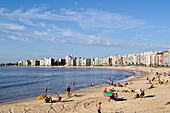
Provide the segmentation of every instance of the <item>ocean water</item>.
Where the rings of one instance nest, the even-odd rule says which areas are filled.
[[[0,67],[0,103],[7,102],[9,102],[24,99],[33,98],[45,93],[45,86],[49,87],[48,88],[48,93],[49,95],[57,93],[66,93],[66,89],[69,85],[70,86],[72,91],[84,88],[86,88],[90,87],[90,82],[94,82],[95,85],[98,86],[102,85],[104,82],[109,80],[109,77],[111,77],[112,81],[116,82],[121,79],[125,78],[126,75],[132,74],[133,73],[128,71],[122,70],[107,69],[95,68],[68,68],[60,67],[62,68],[56,67]],[[75,82],[74,86],[70,83]]]

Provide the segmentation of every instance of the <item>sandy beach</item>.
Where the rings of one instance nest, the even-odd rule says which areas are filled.
[[[140,67],[132,67],[128,66],[126,67],[90,67],[93,68],[109,68],[127,70],[142,71],[142,76],[138,77],[127,82],[130,83],[125,87],[117,87],[108,85],[108,86],[97,87],[74,91],[72,93],[72,97],[68,98],[65,94],[60,94],[61,98],[62,96],[61,102],[46,103],[42,100],[32,99],[24,100],[8,103],[0,104],[0,113],[97,113],[97,104],[102,101],[101,109],[102,113],[170,113],[170,82],[160,85],[157,81],[153,81],[154,88],[150,89],[147,88],[149,88],[151,84],[147,84],[148,80],[146,80],[146,77],[149,76],[149,79],[155,77],[155,73],[158,72],[170,72],[170,68],[166,68]],[[103,96],[103,92],[104,88],[110,89],[114,88],[114,92],[119,94],[118,95],[118,101],[108,101],[109,99],[108,98]],[[135,99],[133,98],[136,94],[140,94],[135,92],[130,92],[132,89],[136,89],[138,88],[145,89],[145,94],[143,98],[139,98]],[[170,76],[165,76],[161,75],[160,79],[165,81],[168,80],[170,81]],[[52,99],[54,100],[56,99],[55,95],[51,95]],[[129,92],[122,92],[122,91],[126,91],[125,90]],[[125,83],[121,83],[122,85]]]

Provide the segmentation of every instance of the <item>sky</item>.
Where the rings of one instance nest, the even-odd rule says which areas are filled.
[[[170,1],[168,0],[97,0],[24,0],[0,0],[0,63],[17,62],[23,59],[38,59],[46,57],[59,58],[65,58],[66,55],[71,54],[76,57],[86,57],[91,58],[112,56],[117,54],[121,55],[145,52],[153,50],[154,51],[162,51],[170,49]]]

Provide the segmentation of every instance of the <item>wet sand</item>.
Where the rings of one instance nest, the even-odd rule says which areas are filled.
[[[73,91],[72,93],[72,97],[70,98],[67,97],[66,94],[59,94],[62,98],[61,102],[46,103],[42,100],[30,99],[18,101],[13,102],[9,103],[0,104],[0,113],[26,113],[24,112],[33,113],[97,113],[97,106],[98,102],[102,102],[102,113],[116,113],[114,112],[121,113],[166,113],[170,112],[170,82],[169,82],[165,85],[154,84],[155,88],[151,89],[147,88],[151,85],[149,84],[145,84],[149,81],[146,80],[146,76],[153,77],[155,72],[170,72],[170,68],[156,68],[156,69],[149,67],[129,67],[131,66],[123,67],[100,67],[96,66],[98,67],[89,67],[92,68],[109,68],[118,69],[140,71],[144,70],[143,71],[142,73],[143,75],[139,77],[129,81],[128,82],[128,83],[132,83],[126,86],[127,87],[122,87],[106,86],[90,88],[82,90]],[[117,101],[108,101],[108,98],[103,96],[103,92],[104,88],[105,88],[109,89],[114,88],[115,92],[118,93],[119,100]],[[121,91],[126,90],[131,91],[132,89],[136,89],[138,88],[145,89],[145,94],[144,98],[140,98],[134,99],[132,98],[139,93],[131,92],[123,92]],[[165,76],[165,77],[161,75],[161,79],[170,80],[169,76]],[[55,95],[51,95],[52,99],[54,100],[56,99]],[[122,85],[125,83],[121,83]],[[153,70],[153,72],[150,71]]]

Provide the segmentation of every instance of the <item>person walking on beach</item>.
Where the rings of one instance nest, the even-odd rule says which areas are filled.
[[[47,86],[45,86],[45,94],[47,97]]]
[[[98,106],[97,104],[97,113],[101,113],[101,106],[102,102],[99,102]]]
[[[67,96],[69,96],[70,98],[71,94],[71,89],[68,85],[67,92]]]

